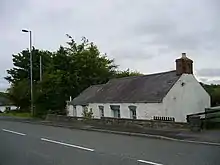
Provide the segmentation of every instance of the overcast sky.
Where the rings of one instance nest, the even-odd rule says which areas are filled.
[[[188,57],[194,60],[194,68],[195,74],[198,80],[208,83],[220,83],[220,17],[220,0],[117,0],[18,0],[0,0],[0,64],[0,89],[8,87],[7,83],[3,77],[6,76],[6,70],[12,67],[12,55],[28,47],[28,35],[20,32],[23,27],[33,31],[33,43],[36,48],[42,49],[55,50],[67,41],[65,34],[69,34],[78,40],[83,36],[96,43],[102,52],[115,59],[116,64],[119,64],[121,69],[129,68],[146,74],[175,69],[175,59],[181,56],[181,52],[186,52]]]

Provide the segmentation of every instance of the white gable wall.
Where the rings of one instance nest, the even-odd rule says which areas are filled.
[[[200,112],[204,112],[206,108],[210,107],[210,97],[208,94],[192,74],[183,74],[173,87],[171,89],[163,100],[163,108],[166,116],[174,117],[175,121],[182,122],[186,122],[186,115]]]

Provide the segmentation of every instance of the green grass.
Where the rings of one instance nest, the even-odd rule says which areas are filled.
[[[30,118],[31,116],[32,115],[28,112],[10,112],[8,113],[0,113],[0,116],[12,116],[19,117]]]

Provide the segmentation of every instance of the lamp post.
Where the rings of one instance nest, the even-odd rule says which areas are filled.
[[[33,74],[32,69],[33,71],[32,56],[32,32],[29,30],[23,29],[22,32],[27,33],[29,33],[29,42],[30,46],[29,44],[30,59],[30,86],[31,90],[30,88],[31,92],[31,113],[33,117],[34,115],[33,100]]]

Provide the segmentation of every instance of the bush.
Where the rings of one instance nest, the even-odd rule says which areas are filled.
[[[82,115],[83,117],[89,119],[93,118],[93,114],[92,109],[91,107],[89,111],[88,109],[89,108],[85,106],[83,110]]]

